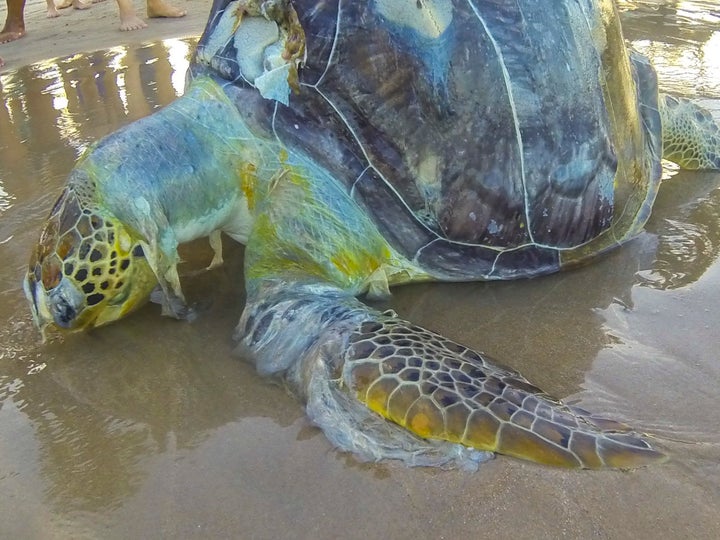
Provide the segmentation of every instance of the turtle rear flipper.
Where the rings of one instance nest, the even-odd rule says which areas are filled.
[[[262,374],[278,374],[307,404],[309,417],[320,426],[334,444],[368,459],[397,458],[411,464],[434,465],[453,462],[468,466],[486,457],[472,452],[479,450],[496,452],[551,465],[578,468],[631,468],[663,460],[665,456],[649,446],[642,438],[619,423],[597,419],[548,396],[517,373],[494,364],[483,355],[416,325],[371,309],[346,293],[328,286],[282,284],[266,288],[251,297],[238,327],[242,353],[253,358]],[[383,418],[391,420],[395,425],[381,423]]]
[[[720,170],[720,128],[708,110],[686,98],[679,98],[668,95],[660,95],[658,102],[662,120],[663,158],[674,162],[686,169],[699,170]]]

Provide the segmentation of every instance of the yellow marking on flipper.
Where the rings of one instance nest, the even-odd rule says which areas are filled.
[[[579,460],[568,451],[542,439],[533,433],[506,423],[501,427],[496,450],[501,453],[549,465],[570,468],[577,468],[581,466]]]
[[[497,447],[498,436],[501,424],[488,410],[478,409],[473,411],[468,419],[467,428],[462,440],[452,442],[460,442],[478,449],[494,451]]]
[[[444,412],[445,424],[445,431],[442,438],[449,441],[454,442],[461,443],[466,429],[471,410],[462,402],[458,402],[445,408]]]
[[[483,378],[481,392],[454,391],[446,386],[428,387],[424,396],[418,372],[404,358],[404,354],[393,355],[393,351],[386,348],[385,334],[392,333],[393,324],[386,320],[378,320],[375,325],[362,327],[350,339],[350,376],[345,381],[349,389],[354,389],[357,399],[374,412],[424,439],[439,439],[477,449],[496,452],[548,465],[569,468],[631,468],[663,461],[665,456],[647,445],[640,436],[630,431],[620,422],[585,416],[581,410],[567,407],[543,394],[540,390],[518,376]],[[516,408],[520,401],[538,413]],[[485,364],[483,371],[494,368]],[[428,351],[419,355],[427,357]]]
[[[381,377],[370,386],[366,395],[366,404],[370,409],[387,418],[388,418],[388,406],[390,395],[397,387],[399,383],[396,379],[388,377]]]
[[[364,400],[362,395],[357,396],[359,400],[366,404],[367,407],[374,412],[386,418],[388,417],[387,415],[386,402],[381,399],[377,396],[373,394],[372,399],[368,399],[369,393],[364,396],[365,398]]]
[[[410,408],[403,423],[405,427],[419,436],[425,438],[441,438],[445,431],[445,425],[442,413],[429,396],[421,396]]]
[[[402,384],[394,391],[389,400],[388,405],[387,417],[398,423],[402,424],[408,412],[412,406],[421,396],[418,384]]]
[[[382,375],[378,364],[370,362],[364,362],[352,368],[351,379],[348,386],[355,389],[357,399],[368,407],[372,411],[423,438],[443,438],[446,431],[445,420],[442,412],[429,396],[422,396],[419,384],[400,383],[399,379],[393,376]]]
[[[438,429],[443,425],[442,416],[429,398],[421,396],[417,392],[417,397],[408,395],[400,397],[401,401],[411,401],[408,409],[397,403],[393,403],[398,392],[403,392],[404,388],[398,388],[398,383],[396,379],[385,377],[374,382],[364,396],[360,391],[356,393],[358,400],[366,404],[368,408],[374,412],[423,438],[439,437],[444,429]]]
[[[628,446],[624,447],[613,445],[611,441],[601,438],[598,442],[599,452],[606,466],[622,469],[626,469],[635,468],[653,463],[660,463],[667,461],[668,457],[660,452],[648,449],[636,449]]]
[[[407,427],[413,432],[421,437],[427,438],[433,435],[432,423],[429,417],[424,412],[419,412],[412,417]]]

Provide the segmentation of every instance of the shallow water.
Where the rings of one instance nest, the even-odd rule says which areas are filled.
[[[668,464],[632,472],[565,472],[498,457],[475,473],[413,469],[394,464],[362,464],[331,449],[320,432],[308,425],[297,402],[231,355],[231,333],[242,306],[242,250],[227,243],[226,265],[215,271],[186,278],[188,296],[200,304],[201,316],[192,325],[161,318],[154,304],[122,322],[98,331],[39,344],[19,283],[37,233],[77,156],[99,137],[170,102],[182,89],[190,42],[171,40],[139,48],[119,48],[36,64],[0,76],[0,425],[0,537],[45,538],[195,537],[269,538],[478,537],[717,538],[720,533],[720,364],[717,351],[720,308],[720,174],[678,172],[669,166],[646,234],[588,267],[548,278],[508,283],[410,286],[397,290],[391,304],[401,315],[496,356],[550,392],[648,431],[673,458]],[[627,38],[657,64],[663,89],[700,98],[720,120],[720,12],[714,2],[620,2]],[[190,267],[199,267],[211,258],[204,242],[183,251]]]

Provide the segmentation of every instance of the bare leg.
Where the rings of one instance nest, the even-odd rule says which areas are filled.
[[[49,18],[55,18],[59,16],[60,14],[57,9],[55,5],[54,0],[46,0],[47,8],[47,15],[45,15]]]
[[[148,26],[144,21],[137,17],[131,0],[117,0],[120,18],[120,31],[130,31],[145,28]]]
[[[62,0],[56,5],[57,9],[63,9],[67,8],[71,6],[75,9],[83,10],[91,7],[92,2],[84,3],[79,0]],[[51,0],[46,0],[49,2]]]
[[[0,43],[10,42],[22,37],[26,34],[23,13],[25,4],[25,0],[6,0],[7,2],[8,12],[5,24],[0,34]]]
[[[149,18],[174,18],[186,16],[186,11],[168,4],[163,0],[147,0],[147,14]]]

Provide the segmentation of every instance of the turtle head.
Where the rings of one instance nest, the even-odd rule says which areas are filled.
[[[24,290],[31,307],[35,324],[44,333],[46,327],[53,324],[60,329],[75,331],[107,324],[122,317],[146,301],[157,281],[145,257],[137,235],[132,234],[121,222],[92,202],[92,194],[71,183],[63,192],[54,206],[33,251],[24,281]]]

